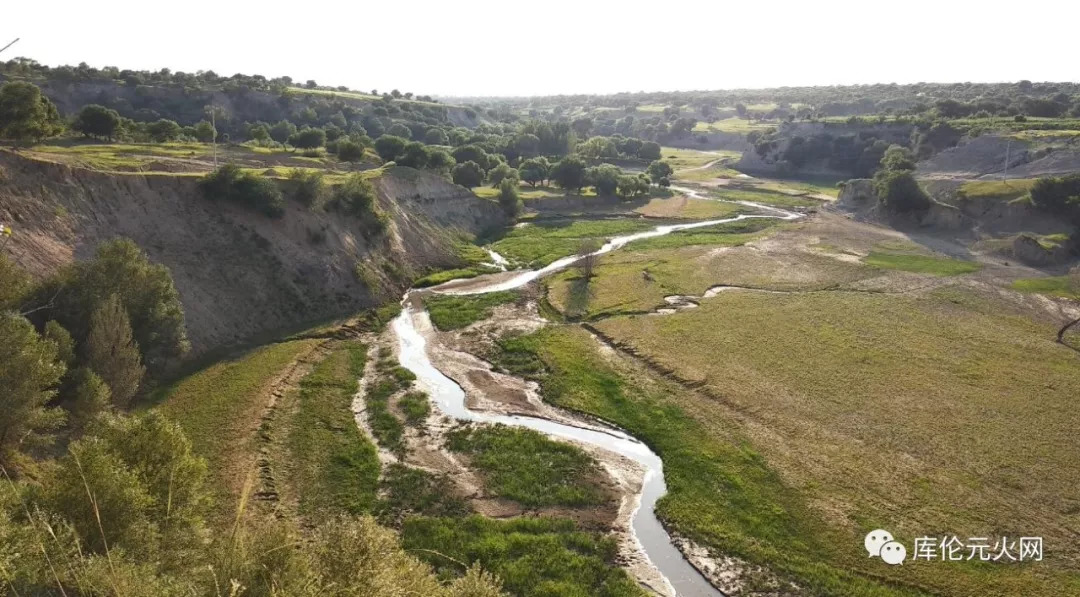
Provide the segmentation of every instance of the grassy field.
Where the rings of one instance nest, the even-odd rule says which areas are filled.
[[[513,229],[503,238],[492,244],[493,249],[508,259],[517,263],[534,267],[544,266],[558,259],[577,252],[583,241],[591,240],[601,242],[611,237],[652,229],[657,224],[636,219],[619,219],[617,220],[567,220],[534,222],[526,226]]]
[[[1025,195],[1029,192],[1037,179],[1015,179],[1006,181],[998,180],[981,180],[964,182],[959,189],[957,195],[961,199],[981,199],[985,198],[1007,200],[1016,199]]]
[[[672,392],[665,403],[705,428],[704,438],[684,430],[644,430],[646,440],[661,448],[721,444],[741,447],[746,461],[775,471],[771,492],[755,481],[719,482],[682,508],[683,482],[669,481],[673,497],[663,502],[662,513],[682,529],[715,545],[756,558],[778,549],[792,572],[823,594],[865,594],[852,589],[827,589],[816,567],[797,569],[801,557],[819,558],[833,566],[936,593],[959,595],[1061,595],[1080,591],[1079,550],[1071,539],[1079,523],[1074,479],[1080,474],[1080,446],[1072,438],[1080,417],[1070,405],[1080,389],[1076,354],[1052,341],[1057,328],[997,299],[950,286],[922,298],[851,292],[777,294],[731,291],[703,301],[700,308],[662,317],[619,317],[598,322],[599,329],[678,378],[700,387],[707,399],[690,392]],[[962,537],[1043,536],[1056,553],[1040,565],[1010,565],[913,563],[898,571],[866,559],[861,537],[872,528],[886,528],[909,545],[917,536],[950,533]],[[562,404],[611,418],[640,437],[643,424],[618,411],[626,401],[600,391],[612,384],[589,380],[597,361],[588,362],[586,343],[564,331],[530,341],[549,365],[565,372],[544,395]],[[673,477],[688,457],[664,457]],[[798,499],[796,504],[769,503],[773,495]],[[737,496],[753,487],[761,494],[745,501]],[[715,479],[725,479],[733,468],[721,465]],[[751,521],[743,528],[730,529],[731,521]],[[716,499],[718,511],[701,506]]]
[[[470,278],[497,270],[488,264],[491,259],[490,255],[482,248],[471,243],[459,240],[455,245],[455,249],[463,267],[430,272],[414,282],[413,287],[425,287],[436,286],[451,280],[461,278]]]
[[[706,164],[723,158],[738,159],[741,153],[733,151],[703,151],[690,149],[667,147],[662,147],[661,152],[662,160],[670,165],[676,171],[704,166]]]
[[[552,199],[575,198],[585,198],[596,197],[595,189],[590,188],[585,189],[580,193],[574,193],[561,188],[549,185],[539,185],[534,187],[524,183],[520,183],[518,189],[520,199]],[[486,185],[470,189],[479,197],[493,199],[498,196],[499,190]]]
[[[736,117],[732,117],[711,122],[699,122],[693,127],[693,132],[698,133],[719,132],[745,134],[755,130],[761,130],[778,127],[778,123],[774,122],[756,122]]]
[[[1026,292],[1038,293],[1080,300],[1080,281],[1074,276],[1065,275],[1036,278],[1025,278],[1014,281],[1011,286],[1015,290]]]
[[[813,207],[820,206],[822,202],[773,190],[751,186],[729,188],[717,187],[706,189],[707,195],[714,198],[732,201],[747,201],[780,207]]]
[[[982,269],[982,264],[971,261],[966,261],[945,257],[877,251],[872,251],[862,261],[868,265],[879,268],[942,276],[951,276],[971,273]]]
[[[484,569],[497,575],[503,582],[504,590],[513,595],[523,597],[644,597],[645,593],[617,564],[617,545],[611,538],[576,530],[573,521],[550,518],[523,517],[504,521],[474,516],[465,518],[438,518],[416,517],[405,521],[402,531],[403,546],[429,562],[441,575],[455,575],[463,572],[458,562],[481,562]]]
[[[468,455],[472,467],[479,471],[484,480],[485,488],[494,495],[512,500],[531,508],[550,506],[583,506],[603,503],[605,498],[595,483],[603,476],[596,462],[578,447],[549,439],[541,433],[527,429],[497,425],[479,427],[473,426],[452,430],[447,437],[447,446],[451,451]]]
[[[220,362],[195,373],[155,392],[152,400],[165,415],[178,422],[191,442],[194,451],[208,460],[219,481],[214,487],[220,489],[218,497],[224,500],[235,499],[255,461],[255,432],[268,399],[265,393],[273,379],[297,358],[315,347],[317,340],[298,340],[271,345],[255,350],[240,358]],[[219,504],[224,509],[232,504]]]
[[[519,297],[519,293],[512,291],[504,291],[470,296],[438,295],[432,295],[425,297],[424,302],[429,312],[433,324],[439,329],[445,331],[459,329],[489,317],[493,308],[497,306],[515,301]]]
[[[676,196],[668,198],[650,200],[647,204],[634,210],[634,212],[649,217],[696,220],[721,219],[752,211],[752,208],[732,204],[701,199],[693,199],[680,196]]]
[[[290,484],[299,499],[301,513],[310,516],[345,512],[357,514],[370,512],[375,503],[380,466],[375,447],[355,424],[352,409],[352,400],[364,368],[366,347],[358,342],[345,342],[338,346],[302,380],[297,410],[288,425],[290,431],[287,441],[290,457]]]

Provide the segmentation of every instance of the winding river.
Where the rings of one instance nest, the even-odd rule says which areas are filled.
[[[464,392],[459,385],[436,368],[429,356],[426,338],[433,337],[430,318],[426,310],[416,308],[410,298],[411,290],[405,297],[403,310],[391,325],[398,339],[400,364],[414,373],[421,388],[427,391],[443,414],[460,420],[511,425],[528,428],[559,438],[581,442],[619,454],[636,462],[646,471],[639,505],[632,518],[632,531],[647,559],[665,578],[671,592],[679,596],[692,597],[722,595],[688,562],[674,545],[654,513],[656,501],[667,492],[661,458],[640,441],[618,430],[601,427],[578,427],[536,417],[490,413],[467,409]],[[436,288],[436,292],[459,294],[479,294],[518,288],[544,276],[569,267],[582,257],[575,255],[560,259],[541,269],[520,271],[487,283],[473,283],[456,290],[454,280]],[[652,230],[613,238],[593,254],[600,255],[618,249],[633,241],[665,235],[677,231],[709,226],[751,218],[772,218],[788,220],[798,218],[800,214],[748,202],[738,202],[744,205],[770,211],[776,215],[744,214],[730,218],[683,224],[659,226]],[[694,190],[672,187],[694,198],[703,198]],[[493,261],[501,265],[506,261],[492,253]]]

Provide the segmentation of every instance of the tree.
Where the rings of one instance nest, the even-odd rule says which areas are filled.
[[[13,262],[6,255],[0,254],[0,313],[11,310],[17,310],[25,298],[31,291],[31,281],[30,276]]]
[[[588,117],[579,117],[574,120],[571,125],[574,132],[579,138],[585,138],[592,129],[594,123],[592,119]]]
[[[542,157],[528,159],[521,163],[519,170],[519,174],[522,180],[534,187],[545,182],[549,176],[550,165],[546,158]]]
[[[324,129],[305,127],[288,138],[287,143],[295,147],[302,149],[314,149],[324,146],[326,142],[326,134]]]
[[[169,269],[163,265],[151,263],[146,254],[131,240],[120,238],[101,244],[92,259],[76,263],[64,270],[50,283],[38,291],[42,297],[58,297],[50,315],[81,344],[88,338],[92,313],[99,307],[102,298],[117,294],[125,307],[136,340],[143,352],[143,360],[153,372],[162,369],[169,359],[182,356],[189,347],[185,330],[183,309]]]
[[[412,139],[412,132],[410,128],[404,124],[400,123],[395,123],[387,129],[387,134],[403,138],[403,139],[408,140]]]
[[[909,149],[896,145],[892,145],[887,149],[880,162],[881,166],[887,170],[908,171],[915,171],[915,161],[914,157]]]
[[[574,265],[578,269],[580,277],[587,281],[594,276],[594,270],[597,259],[596,253],[602,248],[597,240],[591,238],[581,239],[576,253],[578,258]]]
[[[393,161],[403,153],[407,143],[406,139],[398,136],[386,134],[379,137],[375,142],[374,147],[379,156],[386,162]]]
[[[522,205],[517,188],[517,181],[508,178],[502,180],[499,184],[498,202],[508,216],[515,219],[521,212]]]
[[[348,139],[345,139],[338,142],[337,149],[337,155],[339,160],[349,162],[353,162],[362,160],[364,153],[364,148],[360,144]]]
[[[618,167],[608,164],[603,164],[599,166],[587,169],[587,177],[588,183],[594,186],[598,195],[613,195],[616,191],[622,171]]]
[[[270,132],[266,124],[259,122],[248,127],[248,136],[253,140],[260,144],[264,144],[271,139]]]
[[[108,385],[95,373],[87,367],[81,367],[71,372],[68,384],[72,389],[67,393],[69,400],[68,409],[70,413],[72,427],[78,430],[84,430],[90,422],[108,409],[111,403],[111,396]]]
[[[0,86],[0,137],[11,139],[20,144],[36,142],[56,135],[63,131],[63,123],[55,106],[41,91],[35,84],[21,81],[9,81]]]
[[[492,188],[499,188],[501,184],[504,180],[509,180],[513,182],[516,188],[519,178],[519,171],[511,167],[505,163],[501,163],[488,172],[488,180],[491,184]]]
[[[554,165],[550,170],[549,177],[559,186],[565,189],[572,189],[579,192],[586,183],[586,167],[584,162],[580,157],[574,156],[566,156]]]
[[[606,137],[595,136],[582,143],[577,148],[577,153],[585,157],[594,159],[607,158],[617,158],[619,154],[616,145],[610,138]]]
[[[447,145],[449,141],[448,135],[441,129],[433,127],[428,129],[424,138],[424,142],[430,145]]]
[[[113,293],[96,309],[91,317],[89,334],[83,348],[85,360],[90,368],[108,385],[114,404],[120,407],[126,407],[137,391],[145,370],[142,364],[138,345],[134,338],[128,316],[118,294]]]
[[[883,206],[894,213],[903,213],[927,210],[932,202],[922,189],[910,171],[882,169],[874,175],[873,184],[875,192]]]
[[[367,229],[374,233],[382,232],[387,227],[387,217],[378,209],[376,191],[371,183],[360,174],[356,173],[352,175],[341,185],[336,188],[334,194],[334,202],[338,205],[347,213],[361,220]]]
[[[46,407],[55,394],[55,388],[65,371],[64,365],[57,360],[57,348],[54,343],[38,335],[32,324],[23,317],[12,312],[0,313],[0,388],[4,388],[0,395],[0,463],[9,465],[13,456],[21,449],[44,443],[48,438],[46,433],[60,426],[64,419],[62,410]]]
[[[484,171],[476,162],[470,161],[457,164],[452,171],[453,183],[469,188],[473,188],[482,185],[484,178]]]
[[[95,137],[104,138],[110,141],[116,136],[121,123],[119,112],[97,104],[90,104],[83,107],[79,112],[72,126],[74,130],[88,137]]]
[[[456,164],[455,160],[446,150],[428,147],[427,169],[444,174],[448,174]]]
[[[673,175],[674,171],[669,163],[657,160],[649,164],[646,173],[651,181],[659,185],[661,180],[668,179]]]
[[[485,172],[493,165],[487,152],[482,148],[474,144],[468,144],[453,150],[452,155],[459,165],[469,161],[473,162],[482,168]]]
[[[217,136],[217,132],[214,126],[209,121],[203,120],[195,125],[195,136],[198,141],[205,143],[209,143],[215,140]]]
[[[406,144],[400,156],[395,160],[398,165],[421,169],[426,166],[428,158],[428,153],[426,147],[423,143],[413,141]]]
[[[281,191],[273,181],[251,172],[244,172],[235,164],[229,163],[223,165],[216,170],[206,175],[198,183],[205,197],[211,200],[224,200],[249,206],[272,218],[283,217],[285,206]]]
[[[269,131],[270,137],[275,141],[283,144],[287,142],[289,138],[297,132],[297,127],[292,123],[287,120],[282,120],[272,126]]]
[[[641,195],[647,194],[649,190],[649,180],[643,175],[634,176],[632,175],[624,175],[618,177],[616,193],[622,200],[628,200]]]
[[[661,159],[661,147],[658,142],[648,141],[643,143],[638,151],[638,157],[645,160],[657,160]]]
[[[180,136],[182,131],[178,123],[172,120],[166,119],[160,119],[147,125],[147,132],[154,141],[162,143],[177,140]]]

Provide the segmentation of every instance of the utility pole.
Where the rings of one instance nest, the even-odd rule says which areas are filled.
[[[1004,166],[1003,173],[1003,182],[1007,182],[1007,173],[1009,162],[1010,153],[1011,145],[1011,139],[1009,139],[1007,143],[1007,147]]]
[[[216,139],[217,135],[216,124],[216,110],[211,103],[212,134],[212,141],[213,153],[214,167],[216,171],[218,165],[216,149]]]
[[[17,38],[2,48],[0,48],[0,52],[2,52],[10,47],[20,40],[20,38]]]

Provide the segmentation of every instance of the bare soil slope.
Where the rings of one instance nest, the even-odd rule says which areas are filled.
[[[170,267],[185,308],[193,357],[212,348],[241,342],[256,336],[354,312],[393,299],[409,285],[413,276],[430,267],[451,267],[459,263],[452,245],[456,237],[505,223],[498,206],[434,175],[405,168],[394,168],[374,180],[381,206],[393,219],[386,235],[368,239],[359,220],[340,213],[316,213],[289,201],[285,216],[274,220],[241,206],[204,199],[197,186],[198,177],[162,175],[149,176],[109,174],[27,159],[11,152],[0,152],[0,221],[13,223],[17,232],[7,249],[23,267],[37,276],[46,276],[75,260],[90,257],[101,242],[120,236],[132,238],[155,260]]]

